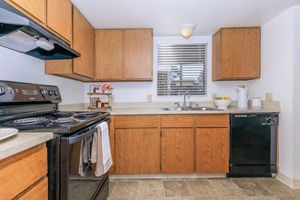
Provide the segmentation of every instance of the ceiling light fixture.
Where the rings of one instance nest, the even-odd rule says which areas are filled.
[[[192,36],[193,32],[195,28],[195,25],[191,24],[185,24],[181,26],[180,29],[180,33],[183,38],[187,39]]]

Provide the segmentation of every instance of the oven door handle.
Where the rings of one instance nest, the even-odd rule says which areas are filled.
[[[107,123],[111,122],[111,121],[110,117],[109,119],[104,119],[106,120],[101,121],[96,125],[88,131],[84,133],[76,135],[69,137],[67,137],[68,143],[70,144],[74,144],[90,136],[90,135],[95,133],[97,125],[98,125],[103,122],[107,122]]]

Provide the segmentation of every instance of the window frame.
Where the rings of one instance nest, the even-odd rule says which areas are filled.
[[[191,94],[191,98],[196,97],[207,97],[208,95],[208,83],[209,85],[208,79],[208,75],[209,71],[208,70],[209,64],[208,60],[210,55],[209,54],[209,48],[210,50],[209,42],[207,41],[200,41],[194,42],[196,41],[191,42],[185,41],[187,42],[177,42],[175,41],[170,43],[170,42],[166,43],[162,42],[157,43],[156,45],[155,52],[154,50],[156,64],[154,76],[156,77],[154,78],[155,84],[154,83],[155,90],[155,94],[157,98],[171,98],[182,97],[183,95],[184,94],[172,95],[159,95],[158,92],[158,80],[159,62],[158,58],[160,45],[161,46],[166,45],[205,45],[205,54],[204,69],[205,73],[204,76],[204,80],[203,82],[205,86],[204,87],[204,94],[199,94],[195,95]],[[179,66],[185,66],[183,65],[176,65]]]

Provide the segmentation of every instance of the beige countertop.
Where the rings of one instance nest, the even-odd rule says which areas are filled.
[[[43,143],[52,139],[53,139],[53,133],[49,132],[20,132],[16,135],[11,137],[4,140],[0,141],[0,160],[8,157],[28,149],[35,146]]]
[[[280,102],[276,101],[271,101],[269,102],[263,102],[263,108],[256,110],[250,108],[248,109],[238,109],[233,102],[233,107],[230,107],[226,110],[218,110],[196,111],[177,111],[174,106],[174,103],[170,102],[159,102],[145,103],[141,102],[127,103],[112,103],[112,109],[106,111],[109,111],[111,115],[153,115],[160,114],[158,115],[177,114],[223,114],[246,113],[280,113]],[[87,104],[76,104],[72,105],[64,105],[60,106],[60,110],[65,111],[86,111],[88,106]],[[200,107],[201,106],[215,107],[211,101],[204,101],[199,103]],[[171,108],[171,110],[163,110],[163,108]]]
[[[161,115],[176,114],[224,114],[245,113],[267,113],[280,112],[280,110],[274,109],[261,109],[257,110],[249,109],[243,109],[243,110],[235,108],[230,108],[226,110],[217,110],[197,111],[178,111],[174,109],[170,110],[164,110],[161,108],[113,108],[110,112],[111,115],[155,115],[157,114]]]

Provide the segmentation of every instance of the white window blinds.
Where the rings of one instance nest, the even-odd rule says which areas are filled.
[[[160,45],[158,48],[158,57],[157,80],[157,96],[176,96],[181,95],[185,92],[187,92],[191,95],[206,95],[206,57],[207,44],[185,44],[181,45]]]

